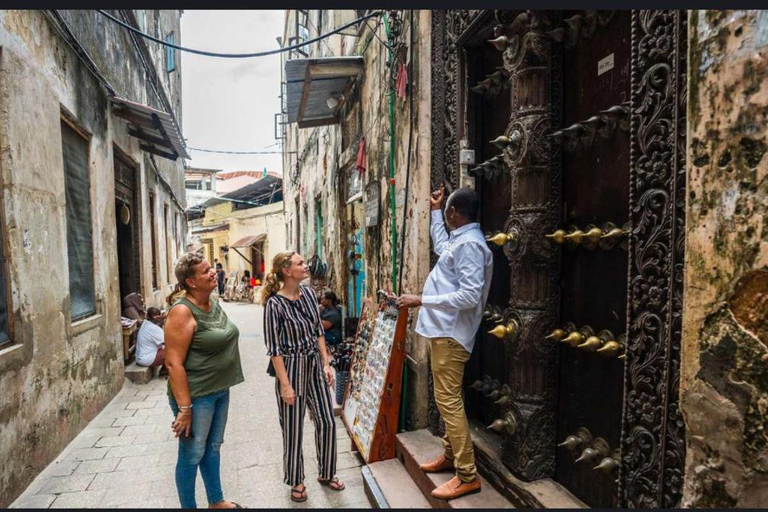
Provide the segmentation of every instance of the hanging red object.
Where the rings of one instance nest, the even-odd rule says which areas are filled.
[[[399,98],[405,98],[406,94],[406,90],[408,81],[408,76],[407,69],[404,63],[401,62],[398,72],[396,83],[396,93]]]
[[[360,139],[356,161],[356,169],[361,173],[366,170],[366,162],[367,158],[366,149],[366,142],[365,137]]]

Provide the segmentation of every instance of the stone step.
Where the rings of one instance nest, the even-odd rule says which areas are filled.
[[[510,509],[516,507],[503,496],[483,477],[479,476],[482,488],[481,492],[446,501],[431,496],[432,490],[446,482],[454,476],[454,472],[426,473],[419,469],[419,465],[434,459],[442,454],[443,448],[440,439],[433,436],[428,430],[424,429],[415,431],[402,433],[396,436],[397,457],[400,461],[409,475],[433,508],[478,509]]]
[[[428,509],[433,507],[415,483],[402,464],[399,459],[390,459],[369,464],[363,468],[363,479],[368,497],[375,508],[417,509]]]
[[[153,368],[141,366],[134,362],[125,368],[125,377],[135,384],[146,384],[151,380],[154,374]]]

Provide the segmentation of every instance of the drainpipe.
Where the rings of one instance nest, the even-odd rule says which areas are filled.
[[[392,235],[392,287],[393,293],[398,294],[397,283],[397,238],[396,215],[395,182],[395,92],[392,86],[389,93],[389,119],[390,135],[389,166],[390,199]],[[383,17],[388,42],[391,42],[391,36],[388,16]],[[390,66],[390,77],[393,72],[394,58],[391,48],[388,48],[388,57]]]

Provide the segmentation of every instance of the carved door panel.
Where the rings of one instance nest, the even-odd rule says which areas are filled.
[[[617,505],[617,460],[611,458],[620,444],[624,359],[619,359],[625,347],[628,258],[623,228],[629,219],[629,118],[631,39],[629,10],[614,13],[601,12],[593,16],[591,34],[582,32],[577,40],[562,42],[562,128],[554,137],[562,152],[562,181],[563,220],[560,228],[566,231],[562,246],[560,274],[561,282],[560,327],[567,334],[559,343],[557,430],[557,442],[570,441],[557,447],[555,478],[585,503],[594,507],[613,507]],[[564,12],[563,19],[570,19],[577,12]],[[606,235],[613,230],[615,238]]]
[[[468,107],[467,139],[475,150],[476,162],[485,162],[499,154],[499,149],[491,141],[506,129],[510,113],[509,87],[503,68],[503,61],[500,53],[485,42],[488,37],[478,37],[482,44],[478,47],[465,49],[465,59],[467,66],[467,82],[471,87],[465,94]],[[488,333],[497,323],[488,315],[480,326],[472,356],[468,364],[465,376],[466,409],[469,419],[479,421],[484,428],[502,414],[502,406],[497,403],[509,376],[508,345]],[[499,158],[497,163],[485,169],[483,176],[476,179],[476,188],[481,200],[480,224],[487,235],[503,230],[509,212],[511,197],[511,178]],[[494,271],[485,311],[503,311],[509,304],[509,262],[502,249],[491,243],[494,259]],[[502,441],[501,435],[491,431],[500,446]],[[482,380],[483,385],[473,384]]]
[[[432,184],[458,184],[459,140],[466,138],[480,163],[472,169],[481,196],[483,229],[498,241],[489,305],[501,308],[483,322],[465,382],[468,416],[490,425],[502,448],[477,459],[482,470],[497,472],[497,466],[485,464],[492,456],[523,481],[554,478],[591,507],[678,507],[685,449],[682,419],[678,408],[684,236],[687,11],[432,11]],[[492,477],[513,500],[516,486],[502,471]],[[489,396],[495,380],[509,385],[501,402]],[[434,406],[430,407],[430,428],[440,431]],[[494,47],[501,59],[488,53],[483,47]],[[493,327],[500,340],[485,334]]]

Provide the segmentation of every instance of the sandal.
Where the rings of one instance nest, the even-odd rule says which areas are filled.
[[[331,479],[327,480],[322,479],[318,477],[317,481],[322,485],[326,486],[335,491],[341,491],[345,489],[345,484],[339,480],[336,476]]]
[[[291,500],[295,502],[303,502],[307,500],[306,487],[304,484],[298,484],[302,486],[302,489],[300,490],[297,488],[291,488]]]
[[[248,507],[241,506],[240,504],[239,504],[235,502],[231,502],[231,503],[236,506],[233,508],[239,509],[243,509]]]

